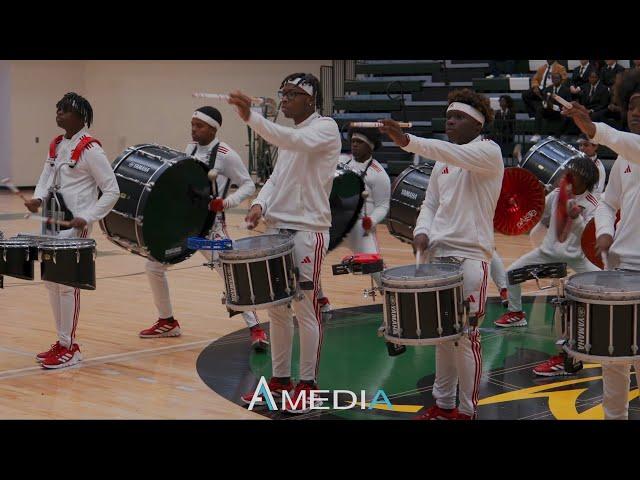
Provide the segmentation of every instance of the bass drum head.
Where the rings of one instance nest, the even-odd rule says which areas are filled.
[[[147,199],[144,209],[142,230],[144,241],[152,257],[159,262],[173,264],[181,262],[192,255],[196,251],[187,248],[187,239],[191,236],[205,236],[211,227],[214,217],[208,209],[209,197],[212,193],[211,183],[208,178],[206,167],[200,162],[192,158],[186,158],[169,167],[156,179]]]
[[[569,144],[553,137],[547,137],[536,144],[527,152],[521,165],[521,167],[532,172],[549,191],[553,190],[557,185],[558,180],[562,177],[561,173],[568,162],[573,159],[584,154]]]
[[[332,217],[332,222],[330,230],[330,241],[328,249],[330,251],[336,248],[351,230],[357,221],[364,202],[362,195],[364,188],[364,183],[360,175],[348,169],[338,168],[333,183],[332,190],[330,196],[330,205]]]

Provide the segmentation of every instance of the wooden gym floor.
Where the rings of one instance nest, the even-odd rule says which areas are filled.
[[[203,258],[199,253],[170,269],[169,276],[175,317],[180,321],[183,334],[178,338],[140,339],[137,332],[153,324],[157,317],[144,270],[144,258],[133,255],[109,242],[96,223],[92,236],[97,240],[98,257],[96,261],[97,290],[81,292],[81,312],[76,336],[85,360],[76,366],[52,371],[43,370],[34,360],[35,353],[45,350],[57,339],[47,293],[36,268],[36,281],[26,281],[5,277],[5,288],[0,291],[0,419],[260,419],[264,417],[233,404],[210,389],[198,376],[195,366],[197,357],[213,340],[246,327],[239,315],[230,320],[220,300],[223,284],[216,273],[202,266]],[[327,257],[322,270],[323,289],[335,309],[370,304],[371,300],[362,298],[362,290],[370,284],[368,277],[348,275],[332,277],[331,266],[349,252],[340,246]],[[0,228],[7,239],[21,232],[37,232],[40,224],[22,219],[26,210],[19,198],[7,192],[0,192]],[[379,226],[377,239],[388,267],[414,263],[411,247],[390,236],[385,226]],[[510,237],[496,234],[496,244],[506,266],[531,248],[528,236]],[[228,214],[229,231],[233,238],[248,236],[249,232],[238,228],[246,210],[246,203]],[[534,283],[528,282],[523,289],[524,294],[539,294]],[[497,287],[490,281],[489,296],[497,296]],[[259,312],[260,321],[268,321],[267,314]]]

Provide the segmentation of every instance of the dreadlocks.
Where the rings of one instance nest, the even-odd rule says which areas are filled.
[[[566,167],[568,172],[581,177],[585,184],[588,191],[593,191],[593,187],[599,182],[599,175],[598,168],[596,167],[594,162],[585,155],[581,155],[575,157],[569,161]]]
[[[301,79],[297,86],[308,85],[312,88],[314,93],[316,108],[320,108],[322,104],[322,94],[319,79],[312,74],[308,73],[293,73],[284,78],[282,82],[280,87],[281,89],[289,82],[297,79]]]
[[[63,96],[63,97],[56,105],[56,109],[66,112],[72,111],[80,116],[85,124],[89,127],[91,126],[93,119],[93,111],[89,101],[74,92],[69,92]]]

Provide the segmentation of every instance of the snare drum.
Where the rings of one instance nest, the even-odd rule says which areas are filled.
[[[410,166],[401,173],[394,182],[391,188],[390,205],[388,216],[388,227],[390,234],[404,242],[411,243],[413,240],[413,233],[421,207],[425,197],[433,165],[428,165]]]
[[[79,239],[58,239],[54,241],[40,243],[37,248],[41,263],[41,279],[47,281],[81,289],[96,290],[96,275],[95,271],[96,243],[93,239]]]
[[[291,302],[297,289],[297,283],[293,258],[294,241],[289,235],[281,234],[248,237],[233,241],[233,250],[219,250],[219,259],[223,269],[226,291],[225,296],[227,309],[234,311],[250,311],[260,309],[266,309]]]
[[[564,170],[564,166],[570,161],[577,157],[584,156],[584,154],[569,144],[553,137],[547,137],[534,145],[527,153],[524,158],[520,167],[530,171],[538,178],[549,192],[555,187],[557,182],[562,176]]]
[[[464,324],[463,289],[463,281],[462,266],[452,263],[432,263],[420,265],[416,270],[415,265],[402,266],[385,270],[381,277],[382,289],[384,293],[384,320],[386,340],[394,344],[409,345],[433,345],[458,339],[462,335]]]
[[[34,262],[37,258],[38,251],[36,242],[30,239],[18,238],[12,238],[10,239],[0,240],[0,275],[5,275],[26,280],[34,280]]]
[[[616,270],[614,271],[600,271],[577,274],[570,277],[565,286],[565,295],[568,302],[568,313],[564,320],[564,328],[569,341],[563,347],[569,355],[580,360],[601,363],[627,363],[639,360],[638,347],[640,340],[638,326],[638,306],[640,302],[640,272]]]

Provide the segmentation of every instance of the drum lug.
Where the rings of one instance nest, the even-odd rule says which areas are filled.
[[[137,216],[139,217],[135,217],[135,221],[137,225],[142,226],[143,224],[143,216]]]
[[[609,355],[613,355],[614,350],[614,346],[613,345],[609,345],[608,349]]]
[[[633,355],[636,355],[638,351],[638,345],[634,344],[633,344],[631,348],[632,350]]]
[[[52,256],[53,263],[56,264],[56,252],[54,249]]]
[[[3,259],[6,264],[7,259],[6,257],[7,253],[7,249],[5,249],[7,248],[3,249]]]
[[[76,260],[79,265],[80,262],[80,251],[78,248],[76,251]]]
[[[438,327],[437,330],[438,334],[441,336],[442,336],[443,330],[443,328],[442,327]]]
[[[589,353],[591,349],[592,344],[587,344],[586,343],[585,348],[586,353]]]

